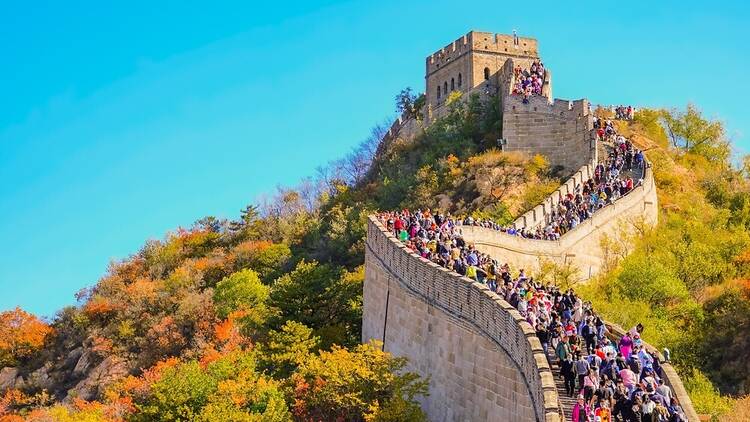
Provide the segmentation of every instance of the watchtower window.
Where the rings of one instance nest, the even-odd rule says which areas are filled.
[[[458,87],[460,88],[462,85],[462,75],[460,72],[458,75]]]
[[[455,87],[454,78],[451,78],[451,91],[455,90]]]
[[[441,97],[441,89],[439,85],[437,87],[437,99],[439,100]]]
[[[490,78],[490,69],[487,67],[485,67],[484,70],[484,78],[485,80],[489,80]]]
[[[448,81],[444,82],[443,88],[443,92],[447,95],[448,91],[448,86],[447,82]]]

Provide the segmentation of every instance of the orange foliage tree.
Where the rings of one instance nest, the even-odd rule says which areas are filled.
[[[0,313],[0,366],[12,366],[29,357],[38,350],[39,350],[44,343],[46,336],[52,331],[51,327],[33,315],[24,311],[17,306],[14,310],[6,311]]]

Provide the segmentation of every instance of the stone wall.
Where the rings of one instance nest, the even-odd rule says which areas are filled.
[[[549,366],[533,330],[513,307],[482,285],[443,268],[411,252],[382,227],[374,217],[370,217],[367,236],[363,312],[363,341],[374,339],[384,341],[384,350],[409,359],[408,369],[430,378],[430,395],[421,402],[431,421],[475,420],[532,421],[560,421],[557,393]],[[598,212],[557,241],[530,240],[484,228],[468,226],[462,228],[465,239],[501,261],[535,272],[544,258],[560,263],[571,263],[581,269],[585,279],[599,272],[603,258],[600,243],[603,235],[614,236],[625,226],[636,221],[655,226],[658,216],[656,189],[651,168],[646,168],[642,184],[622,198]],[[665,362],[662,366],[665,380],[681,403],[690,421],[699,420],[684,386],[671,364]],[[624,330],[607,322],[613,336],[620,337]],[[589,175],[582,173],[571,177],[570,183]]]
[[[430,378],[430,395],[424,398],[422,404],[431,421],[559,421],[557,393],[551,371],[534,331],[510,305],[482,285],[436,265],[410,252],[378,223],[372,216],[368,224],[363,312],[363,342],[373,339],[384,341],[384,350],[409,359],[408,369]]]
[[[616,236],[621,230],[631,228],[633,224],[644,223],[650,225],[656,225],[658,217],[658,209],[656,189],[651,168],[646,168],[643,183],[618,200],[593,214],[593,216],[565,234],[557,241],[527,239],[493,230],[468,226],[462,228],[466,240],[474,243],[478,249],[504,262],[533,272],[539,269],[542,260],[548,260],[560,264],[570,263],[578,268],[582,279],[586,280],[600,271],[604,258],[604,252],[600,246],[603,236]],[[528,219],[542,219],[542,205],[532,209],[536,214]],[[560,189],[569,189],[570,181]],[[586,177],[585,173],[573,177]]]
[[[571,193],[575,193],[575,187],[581,185],[586,181],[593,177],[598,158],[597,150],[594,148],[593,155],[590,161],[582,166],[563,184],[538,205],[517,218],[512,225],[516,228],[535,228],[540,225],[545,225],[547,222],[547,217],[559,203],[561,197]]]
[[[525,103],[522,96],[508,95],[503,98],[502,134],[507,143],[503,150],[512,151],[522,151],[531,155],[540,154],[545,155],[553,166],[562,166],[567,172],[572,172],[589,162],[595,148],[593,133],[593,117],[587,99],[571,101],[557,99],[550,103],[547,97],[539,96],[531,96]]]

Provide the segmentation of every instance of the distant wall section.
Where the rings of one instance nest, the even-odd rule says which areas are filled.
[[[632,229],[634,224],[656,225],[658,218],[658,207],[656,189],[651,168],[646,168],[643,183],[621,198],[597,212],[564,235],[557,241],[526,239],[519,236],[512,236],[502,232],[478,227],[466,226],[462,228],[466,240],[475,244],[478,249],[504,262],[508,262],[515,266],[533,272],[538,270],[542,261],[547,260],[560,264],[571,264],[579,268],[581,278],[585,280],[600,272],[605,259],[601,241],[604,236],[616,237],[622,230]],[[543,219],[543,210],[541,205],[532,210],[537,213],[533,218]],[[567,189],[566,184],[560,189]]]

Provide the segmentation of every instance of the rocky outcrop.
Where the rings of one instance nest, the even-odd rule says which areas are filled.
[[[27,393],[33,393],[45,390],[59,400],[68,402],[74,398],[81,398],[87,400],[99,399],[107,387],[118,381],[129,374],[132,366],[127,359],[112,355],[104,358],[86,346],[79,346],[69,351],[57,359],[47,361],[41,366],[23,367],[8,367],[0,369],[0,395],[5,391],[11,389],[18,389]]]
[[[124,359],[113,355],[106,358],[89,372],[86,377],[79,382],[71,389],[68,392],[66,400],[70,400],[73,398],[81,398],[87,400],[92,400],[103,394],[106,388],[129,374],[129,363]],[[82,360],[86,355],[85,353],[81,357]]]
[[[52,376],[54,368],[51,362],[46,362],[43,366],[28,374],[24,382],[24,386],[28,388],[32,388],[36,390],[45,390],[50,391],[54,390],[56,382]]]
[[[19,369],[12,367],[4,367],[0,372],[0,392],[4,391],[9,389],[16,388],[16,384],[20,381],[23,381],[19,374]]]
[[[94,353],[88,350],[83,350],[82,348],[78,348],[71,352],[68,359],[71,360],[76,359],[75,367],[73,369],[72,374],[75,376],[82,376],[93,366],[95,357]]]

